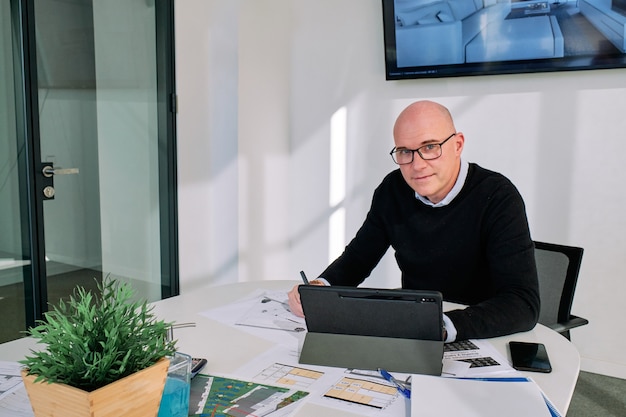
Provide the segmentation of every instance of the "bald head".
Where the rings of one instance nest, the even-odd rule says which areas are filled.
[[[393,131],[394,137],[401,135],[413,134],[421,132],[456,131],[451,114],[445,106],[435,102],[425,100],[415,102],[410,105],[401,112],[396,121]]]

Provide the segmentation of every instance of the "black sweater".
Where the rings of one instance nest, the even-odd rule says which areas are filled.
[[[332,285],[358,286],[367,278],[391,245],[402,274],[402,288],[427,289],[440,291],[446,301],[467,304],[468,308],[447,312],[457,330],[457,340],[493,337],[532,329],[537,322],[540,304],[533,243],[531,239],[523,200],[516,188],[506,177],[470,163],[467,179],[461,191],[448,205],[436,208],[423,204],[404,180],[399,169],[389,173],[374,193],[371,207],[365,221],[342,255],[321,274]]]

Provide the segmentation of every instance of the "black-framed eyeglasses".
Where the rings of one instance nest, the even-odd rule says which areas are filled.
[[[442,145],[446,143],[450,139],[458,133],[455,132],[441,142],[437,143],[432,143],[424,145],[416,149],[398,148],[395,147],[389,152],[394,162],[399,165],[409,164],[413,162],[414,158],[414,154],[416,151],[423,160],[431,160],[439,158],[442,154]]]

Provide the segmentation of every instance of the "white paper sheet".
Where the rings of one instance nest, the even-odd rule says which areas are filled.
[[[444,345],[444,350],[442,376],[447,377],[479,377],[491,375],[507,374],[516,372],[509,364],[507,359],[502,356],[489,342],[482,340],[467,340]]]
[[[249,296],[230,304],[201,312],[201,315],[270,341],[281,344],[297,346],[304,337],[306,330],[306,324],[304,319],[296,316],[287,309],[287,292],[267,291],[257,290]]]
[[[298,363],[299,354],[291,347],[278,345],[236,370],[234,374],[243,376],[251,381],[289,387],[297,385],[304,391],[310,392],[310,396],[306,398],[304,402],[331,408],[366,417],[380,417],[407,416],[409,412],[409,401],[400,395],[395,388],[376,372],[355,370],[342,368],[319,366]],[[402,374],[393,374],[402,379]]]
[[[20,371],[22,366],[16,362],[12,362],[0,361],[0,417],[32,417],[34,416],[27,393],[22,381]]]
[[[421,375],[412,375],[411,417],[529,417],[552,417],[539,387],[532,380],[520,381],[487,381],[476,379],[443,378]]]

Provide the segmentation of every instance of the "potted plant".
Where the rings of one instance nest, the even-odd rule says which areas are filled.
[[[19,361],[25,366],[22,376],[36,417],[64,416],[69,417],[83,417],[156,416],[168,371],[169,357],[175,353],[177,342],[168,340],[167,335],[171,324],[156,319],[146,301],[134,301],[135,295],[130,284],[107,278],[98,284],[98,289],[93,293],[77,286],[67,302],[62,301],[44,316],[28,333],[46,347]]]

